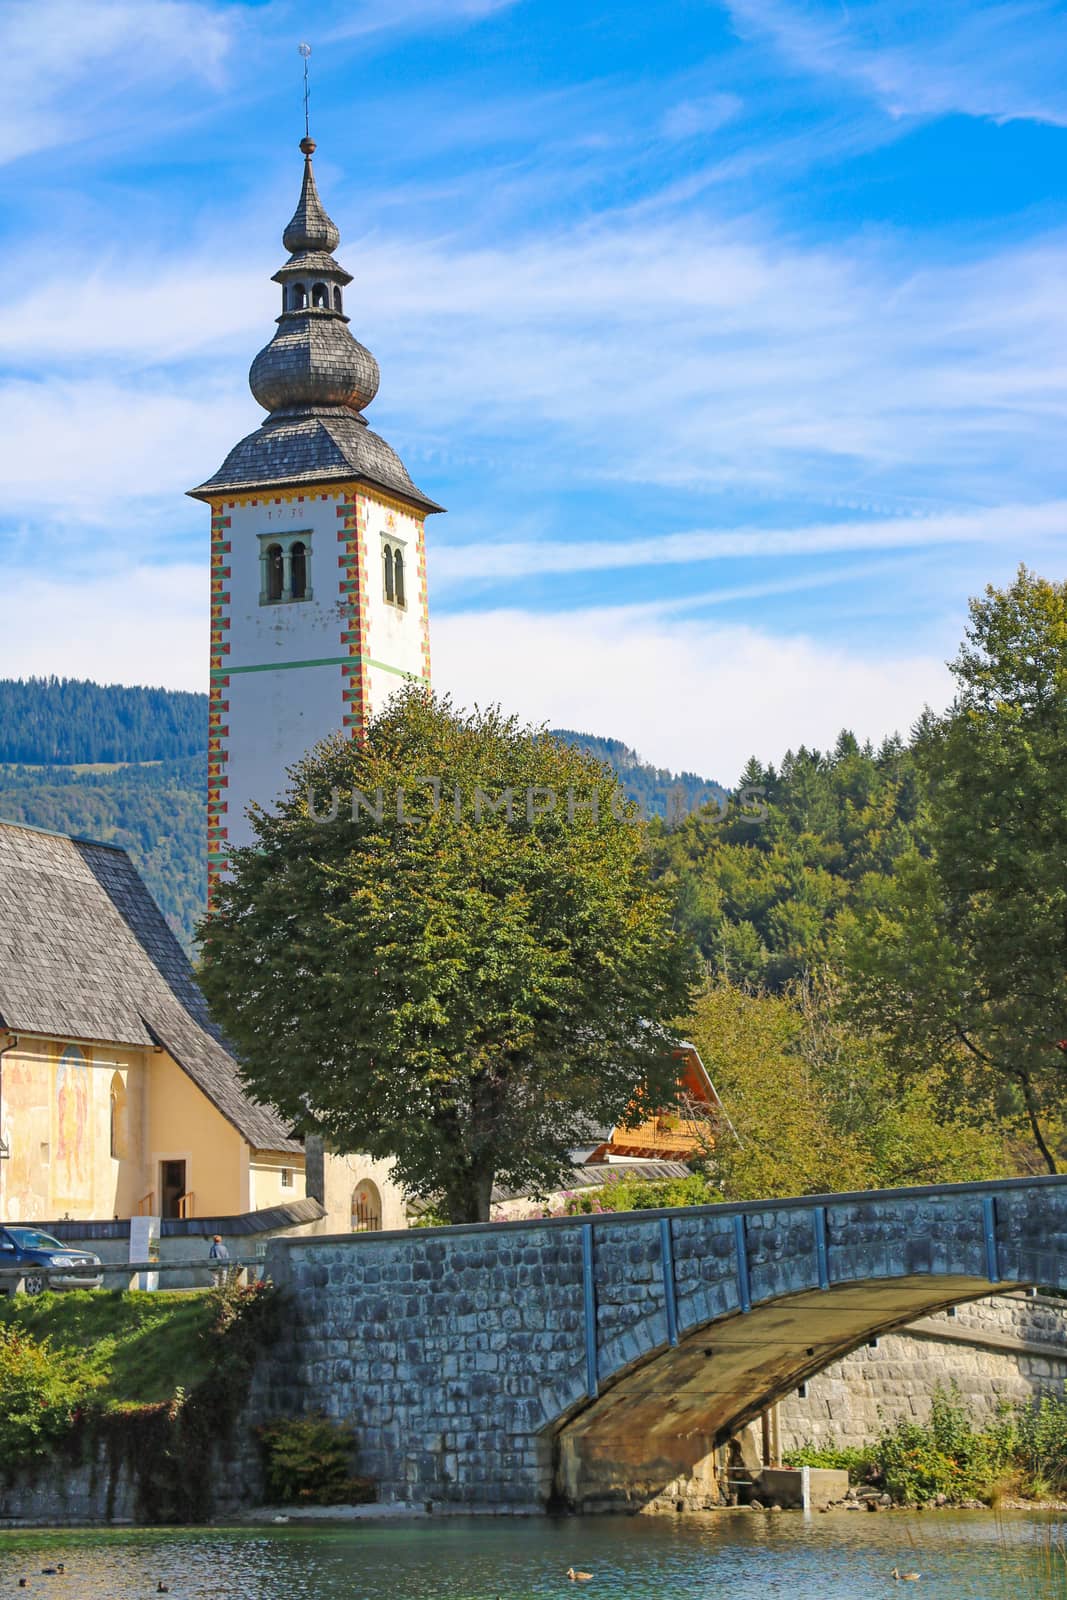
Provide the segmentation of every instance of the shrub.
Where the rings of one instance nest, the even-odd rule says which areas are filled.
[[[660,1180],[622,1179],[565,1196],[564,1214],[573,1215],[711,1204],[722,1200],[722,1193],[704,1174],[694,1173],[686,1177]]]
[[[1039,1479],[1061,1491],[1067,1488],[1067,1399],[1044,1396],[1019,1409],[1014,1415],[1016,1457],[1021,1468],[1033,1480]]]
[[[47,1338],[40,1341],[16,1327],[0,1325],[0,1463],[5,1473],[48,1456],[62,1439],[67,1438],[100,1380],[91,1370],[85,1358],[72,1351],[55,1351]]]
[[[1063,1463],[1067,1442],[1067,1402],[1041,1401],[1020,1410],[1007,1409],[984,1427],[976,1430],[954,1384],[949,1390],[935,1389],[928,1423],[922,1424],[906,1419],[884,1428],[876,1442],[863,1450],[822,1448],[808,1444],[790,1455],[788,1464],[846,1468],[853,1483],[864,1481],[878,1483],[898,1502],[921,1505],[942,1497],[951,1502],[978,1499],[993,1500],[1023,1477],[1033,1483],[1052,1475],[1051,1463],[1057,1459]]]
[[[268,1499],[273,1503],[347,1504],[368,1502],[376,1498],[374,1486],[369,1479],[352,1476],[351,1463],[356,1444],[354,1430],[321,1417],[284,1419],[259,1429],[265,1460],[265,1483]]]
[[[852,1482],[877,1482],[898,1502],[921,1505],[942,1497],[951,1502],[982,1499],[994,1504],[1005,1492],[1023,1492],[1034,1498],[1045,1498],[1051,1489],[1067,1486],[1067,1400],[1044,1398],[1020,1408],[1007,1408],[983,1427],[975,1428],[955,1386],[935,1390],[927,1424],[904,1420],[884,1429],[875,1443],[863,1450],[826,1448],[808,1444],[789,1455],[788,1465],[845,1468]]]
[[[821,1447],[808,1442],[798,1450],[789,1453],[785,1464],[791,1467],[800,1467],[804,1466],[842,1470],[847,1471],[851,1485],[872,1480],[879,1472],[874,1449]]]
[[[896,1500],[921,1505],[943,1495],[951,1501],[989,1497],[1015,1467],[1015,1425],[1010,1413],[980,1431],[975,1429],[954,1385],[950,1390],[935,1389],[928,1425],[902,1421],[881,1434],[876,1450],[886,1489]]]

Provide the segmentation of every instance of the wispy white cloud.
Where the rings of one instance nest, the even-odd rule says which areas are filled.
[[[10,162],[32,151],[58,146],[94,134],[98,136],[135,125],[146,112],[149,98],[155,115],[191,86],[219,87],[232,40],[232,14],[196,0],[13,0],[0,7],[0,162]]]
[[[190,519],[183,510],[182,491],[208,477],[250,422],[241,406],[210,385],[191,383],[181,388],[107,379],[78,382],[60,379],[50,382],[15,381],[0,385],[0,409],[6,421],[0,433],[0,478],[4,481],[6,516],[29,516],[40,523],[61,513],[73,538],[81,540],[80,524],[97,523],[108,529],[108,543],[144,546],[139,506],[147,502],[169,504],[171,522]]]
[[[913,263],[894,237],[844,241],[832,248],[804,248],[755,225],[631,221],[625,215],[497,248],[471,249],[459,241],[376,239],[364,250],[361,296],[373,308],[387,377],[401,357],[412,427],[435,434],[443,413],[454,436],[519,437],[533,454],[538,430],[550,441],[554,471],[585,477],[810,495],[858,492],[960,501],[1042,494],[1067,416],[1067,307],[1060,294],[1067,252],[1057,237],[1015,249],[988,249],[970,261]]]
[[[801,743],[828,746],[843,725],[872,740],[910,725],[926,703],[945,704],[951,692],[947,671],[936,656],[906,652],[860,655],[805,637],[783,638],[768,630],[638,615],[630,608],[606,608],[565,615],[534,615],[522,610],[459,613],[435,618],[432,637],[435,683],[467,705],[492,698],[529,719],[621,737],[657,763],[733,782],[751,752],[770,760]],[[5,627],[0,632],[0,677],[56,672],[113,681],[203,690],[207,685],[207,573],[198,562],[153,568],[133,561],[119,573],[58,577],[10,569],[5,580]]]
[[[840,521],[787,528],[743,528],[673,532],[664,530],[642,539],[587,541],[538,541],[444,545],[431,551],[432,579],[440,588],[482,580],[515,579],[530,576],[656,567],[743,558],[773,559],[863,551],[928,549],[947,544],[1001,544],[1008,540],[1063,539],[1067,534],[1067,500],[1035,505],[1006,505],[950,514]]]
[[[740,114],[743,108],[743,101],[737,94],[720,92],[696,98],[682,100],[668,108],[661,120],[661,131],[666,138],[681,141],[715,132]]]
[[[28,268],[16,274],[24,290],[0,304],[0,360],[12,367],[67,369],[73,376],[88,363],[103,357],[141,370],[194,359],[216,362],[228,358],[233,372],[239,373],[241,344],[251,353],[270,336],[271,318],[278,310],[278,292],[265,270],[256,271],[249,251],[244,263],[222,256],[222,242],[177,257],[104,239],[98,249],[83,252],[71,248],[62,274],[42,278]]]
[[[801,71],[846,81],[894,117],[931,117],[954,112],[1001,121],[1028,119],[1060,125],[1067,123],[1067,92],[1063,89],[1067,55],[1067,20],[1057,0],[943,0],[935,7],[892,0],[854,0],[847,6],[826,0],[726,0],[739,31],[771,39],[786,60]]]
[[[1063,492],[1057,469],[1067,414],[1067,243],[1056,234],[1012,248],[989,247],[966,260],[912,262],[896,237],[866,237],[820,248],[784,241],[767,223],[685,222],[620,213],[481,246],[453,234],[417,237],[388,230],[350,239],[340,252],[359,269],[347,302],[355,330],[382,361],[383,387],[371,419],[389,437],[414,438],[445,462],[477,459],[533,478],[549,466],[558,491],[584,483],[636,483],[827,501],[842,498],[896,505],[1043,504]],[[122,316],[115,315],[115,261],[69,252],[56,276],[12,275],[29,286],[0,305],[0,351],[12,369],[35,375],[8,395],[18,405],[17,446],[2,439],[17,491],[28,478],[18,463],[52,458],[75,413],[84,426],[89,483],[117,484],[129,459],[150,463],[161,436],[156,421],[167,407],[189,419],[165,450],[163,466],[218,455],[259,417],[243,386],[248,361],[272,331],[277,289],[268,280],[273,257],[232,232],[225,242],[204,238],[187,254],[167,260],[149,241],[124,252]],[[58,462],[40,493],[61,500],[72,488],[73,474]],[[124,387],[147,401],[126,404],[124,426],[115,425]],[[106,361],[111,399],[100,394],[99,361]]]
[[[103,577],[96,574],[62,577],[8,569],[5,584],[5,620],[0,635],[0,677],[58,674],[115,682],[197,690],[206,689],[208,650],[208,578],[204,563],[150,567],[132,560],[120,570]]]
[[[802,743],[826,748],[845,725],[872,741],[908,729],[927,703],[943,706],[952,694],[948,671],[936,656],[901,652],[864,656],[803,637],[785,638],[753,627],[729,627],[703,622],[642,621],[607,610],[551,616],[510,610],[449,615],[434,622],[433,642],[435,683],[466,705],[494,699],[529,719],[622,738],[655,763],[733,783],[751,753],[770,761]]]
[[[478,22],[512,7],[519,0],[362,0],[356,4],[339,8],[339,17],[325,22],[325,37],[330,40],[363,37],[383,32],[422,29],[437,26],[452,26]]]

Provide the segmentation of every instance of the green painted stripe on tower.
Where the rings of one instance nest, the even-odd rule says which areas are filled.
[[[349,655],[344,657],[314,659],[295,661],[282,661],[241,666],[230,665],[212,670],[211,677],[225,677],[246,673],[346,665],[367,665],[407,679],[417,680],[424,675],[416,672],[410,672],[372,658],[358,655]]]

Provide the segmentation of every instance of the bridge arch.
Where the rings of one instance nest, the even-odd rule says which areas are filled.
[[[966,1300],[984,1298],[995,1288],[982,1280],[914,1278],[863,1281],[787,1295],[699,1326],[608,1379],[596,1394],[556,1428],[553,1484],[557,1501],[581,1511],[638,1510],[660,1496],[679,1498],[678,1484],[691,1481],[702,1496],[716,1498],[725,1458],[717,1453],[751,1421],[827,1367],[883,1333]]]
[[[694,1475],[712,1489],[717,1467],[712,1454],[770,1405],[822,1370],[879,1334],[950,1306],[1026,1282],[1057,1283],[1067,1261],[1050,1224],[1049,1198],[1028,1188],[991,1185],[889,1192],[659,1213],[659,1241],[645,1233],[646,1259],[642,1262],[628,1217],[603,1227],[599,1247],[604,1290],[597,1306],[597,1347],[585,1401],[555,1429],[554,1487],[557,1499],[581,1511],[637,1509]],[[655,1283],[657,1255],[662,1295],[646,1292]],[[607,1258],[620,1255],[613,1272]]]

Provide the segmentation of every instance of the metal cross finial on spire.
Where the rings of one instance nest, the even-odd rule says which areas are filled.
[[[308,61],[312,51],[309,43],[303,42],[299,44],[299,52],[303,60],[305,131],[305,139],[310,139],[309,118],[309,98],[310,98]]]

